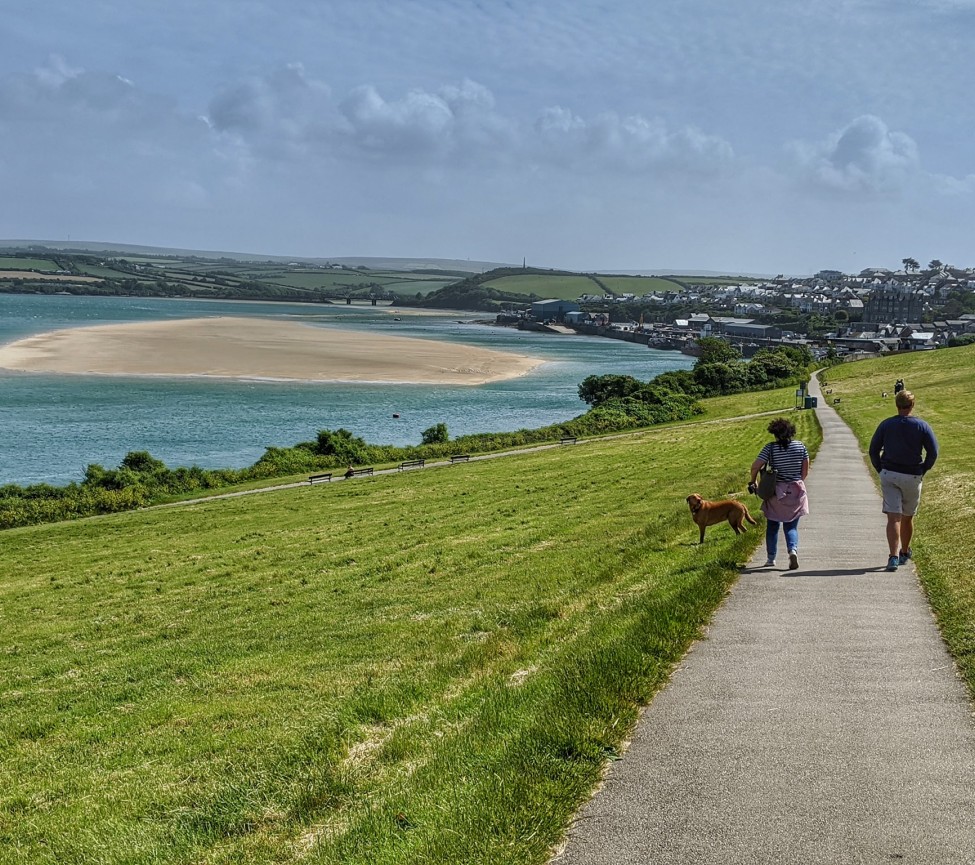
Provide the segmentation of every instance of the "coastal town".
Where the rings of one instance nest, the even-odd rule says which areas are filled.
[[[746,358],[762,347],[782,343],[807,344],[816,356],[855,358],[904,351],[920,351],[975,342],[975,310],[975,294],[975,269],[957,269],[935,261],[923,271],[914,259],[907,259],[903,270],[868,268],[852,276],[830,269],[802,279],[783,277],[758,281],[690,283],[673,291],[636,296],[629,293],[613,297],[582,295],[576,301],[553,299],[536,301],[523,313],[498,315],[498,322],[525,328],[605,336],[645,344],[650,347],[696,353],[696,339],[715,336],[736,346]],[[787,326],[798,315],[817,315],[836,326],[819,335],[800,333]],[[678,305],[702,310],[678,315],[666,314]],[[619,313],[639,309],[638,321]]]

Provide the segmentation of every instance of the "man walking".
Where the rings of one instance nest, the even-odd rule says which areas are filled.
[[[915,401],[913,393],[904,389],[897,392],[895,399],[898,414],[881,422],[874,433],[869,449],[870,462],[879,473],[883,498],[883,512],[887,514],[886,534],[889,546],[889,558],[886,571],[896,571],[899,565],[906,563],[912,556],[913,519],[918,509],[923,475],[932,468],[938,457],[938,444],[932,428],[922,419],[912,416]]]

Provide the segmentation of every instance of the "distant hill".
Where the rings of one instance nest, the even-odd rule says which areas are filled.
[[[497,262],[475,261],[464,259],[373,257],[317,257],[270,255],[250,253],[157,247],[130,244],[81,241],[22,240],[0,240],[0,249],[20,249],[41,252],[83,252],[114,253],[118,256],[130,255],[211,259],[217,260],[224,259],[246,262],[304,263],[318,265],[329,263],[353,267],[366,267],[371,270],[436,271],[448,271],[470,273],[479,273],[507,265]]]
[[[27,239],[0,240],[0,249],[28,249],[35,246],[41,251],[117,253],[121,255],[168,256],[284,263],[293,262],[315,264],[333,263],[353,267],[363,266],[373,270],[426,270],[459,271],[466,273],[480,273],[499,268],[517,269],[515,265],[509,263],[462,259],[450,259],[415,257],[317,257],[187,249],[88,241],[66,241]],[[657,267],[633,269],[625,268],[602,269],[585,271],[597,274],[628,276],[720,277],[762,279],[772,278],[774,274],[707,270],[688,268]],[[552,273],[561,272],[540,268],[527,268],[533,272]]]
[[[468,277],[430,292],[422,298],[400,300],[403,304],[423,307],[495,312],[510,306],[524,307],[533,301],[552,298],[572,299],[584,293],[597,294],[607,293],[597,277],[568,271],[545,270],[527,267],[502,267]]]
[[[406,299],[402,302],[417,306],[491,312],[499,311],[506,307],[524,307],[531,302],[544,299],[576,300],[584,295],[609,298],[630,295],[638,297],[649,294],[683,292],[696,280],[712,282],[736,282],[747,277],[705,277],[689,275],[675,276],[643,276],[628,274],[585,273],[524,267],[504,267],[469,276],[445,286],[428,292],[425,296],[414,299]]]

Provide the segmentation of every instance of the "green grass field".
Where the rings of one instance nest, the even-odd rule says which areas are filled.
[[[667,277],[684,283],[698,285],[728,285],[751,284],[759,284],[762,280],[752,278],[729,276],[712,277],[691,275],[689,276],[674,274]]]
[[[931,424],[939,440],[940,460],[924,481],[921,506],[915,522],[916,534],[913,545],[918,570],[948,645],[955,657],[973,695],[975,695],[975,543],[975,458],[975,432],[970,415],[975,399],[975,346],[845,364],[824,373],[833,392],[829,399],[841,398],[836,408],[855,432],[865,453],[878,422],[896,413],[893,403],[894,380],[901,378],[916,397],[915,413]]]
[[[508,293],[529,295],[534,294],[543,299],[559,299],[574,300],[584,294],[597,295],[604,294],[599,285],[587,277],[580,275],[561,275],[526,274],[504,277],[488,281],[483,285]]]
[[[420,275],[415,278],[404,272],[399,273],[370,271],[365,272],[342,270],[320,270],[300,271],[277,268],[250,268],[238,273],[238,277],[258,280],[271,284],[310,290],[339,291],[350,288],[357,288],[377,284],[392,291],[411,296],[417,293],[425,294],[442,287],[455,280],[451,278]]]
[[[0,271],[9,270],[17,271],[24,270],[33,270],[47,272],[52,272],[57,270],[58,266],[54,261],[47,259],[8,257],[0,256]]]
[[[646,294],[683,291],[683,287],[679,284],[668,279],[656,277],[622,276],[600,276],[600,280],[612,291],[618,294],[634,294],[640,296]]]
[[[134,274],[108,267],[104,267],[92,265],[80,265],[78,271],[85,275],[113,279],[139,279],[139,275]],[[155,279],[158,275],[154,274],[147,274],[142,278],[147,278],[151,275]]]
[[[793,419],[792,414],[795,409],[795,388],[789,387],[763,391],[743,393],[700,400],[705,412],[694,420],[709,421],[725,418],[739,417],[766,412],[781,411],[783,415]]]
[[[761,537],[759,529],[737,538],[727,526],[711,528],[702,547],[683,499],[692,490],[713,498],[742,490],[748,466],[766,437],[767,418],[712,424],[668,425],[631,436],[448,467],[2,532],[0,542],[0,863],[268,863],[543,863],[634,723],[637,714],[699,632]],[[819,442],[813,414],[797,413],[799,435],[814,448]]]

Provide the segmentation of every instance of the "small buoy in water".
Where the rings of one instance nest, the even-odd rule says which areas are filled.
[[[397,419],[401,417],[400,416],[398,413],[393,413],[392,417]]]

